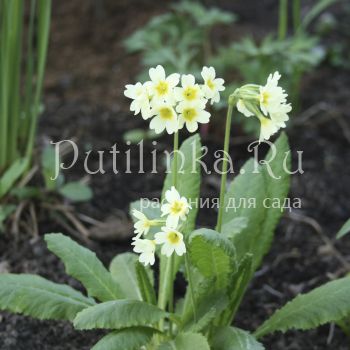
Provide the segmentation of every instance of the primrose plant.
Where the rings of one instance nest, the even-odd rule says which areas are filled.
[[[202,71],[203,82],[197,84],[193,76],[174,74],[167,76],[163,68],[158,66],[149,70],[150,81],[126,86],[125,95],[132,100],[130,110],[150,121],[150,127],[156,131],[174,135],[174,149],[171,170],[165,179],[161,202],[141,200],[131,204],[131,212],[134,219],[135,235],[131,244],[135,253],[126,253],[115,256],[107,270],[94,253],[61,234],[49,234],[45,236],[48,248],[62,260],[68,274],[80,281],[86,289],[87,296],[67,285],[57,284],[35,275],[0,274],[0,309],[20,313],[41,319],[70,320],[78,330],[105,329],[109,331],[92,349],[97,350],[165,350],[169,349],[190,350],[197,348],[203,350],[264,350],[261,340],[264,336],[279,331],[284,332],[292,329],[307,330],[329,322],[340,322],[350,314],[350,277],[345,277],[328,283],[294,299],[277,311],[256,330],[243,330],[234,326],[236,315],[249,284],[271,244],[275,228],[282,214],[282,208],[288,203],[290,154],[287,137],[283,134],[279,137],[266,157],[267,161],[258,163],[252,159],[245,164],[236,178],[227,188],[227,175],[230,162],[228,156],[231,121],[234,108],[260,122],[260,143],[285,126],[291,106],[287,102],[287,94],[278,84],[280,76],[277,72],[269,76],[265,86],[249,84],[233,91],[229,97],[222,164],[222,175],[216,228],[194,228],[200,201],[200,163],[193,161],[201,157],[201,146],[198,134],[190,137],[179,146],[179,132],[184,128],[195,133],[199,123],[208,123],[211,115],[205,109],[209,101],[214,103],[220,100],[220,93],[224,88],[222,79],[216,77],[214,67],[204,67]],[[177,274],[182,274],[187,282],[187,289],[184,295],[174,295],[174,285]],[[155,281],[152,266],[159,259],[159,277]],[[177,158],[180,153],[182,162]]]

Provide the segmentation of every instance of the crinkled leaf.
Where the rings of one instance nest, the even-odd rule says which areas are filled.
[[[110,301],[102,303],[86,309],[79,313],[74,320],[74,325],[76,329],[92,329],[96,328],[101,329],[118,329],[136,326],[149,326],[154,324],[167,316],[166,312],[153,305],[148,304],[144,302],[136,300],[117,300],[115,301]]]
[[[278,331],[285,332],[292,329],[306,330],[314,328],[324,324],[342,319],[350,314],[350,305],[349,301],[350,289],[350,277],[346,277],[335,281],[329,282],[322,286],[317,288],[306,294],[299,295],[279,310],[274,313],[263,325],[259,327],[255,334],[259,338],[265,335]]]
[[[233,276],[230,283],[229,282],[230,287],[228,290],[229,302],[228,306],[221,315],[219,324],[223,326],[231,324],[237,311],[244,296],[246,289],[251,278],[253,274],[252,265],[252,255],[248,253],[244,257],[240,262],[237,271]]]
[[[68,237],[61,234],[46,234],[45,237],[49,250],[59,257],[63,261],[67,273],[81,282],[86,289],[89,295],[95,297],[101,301],[106,301],[125,297],[119,286],[113,279],[110,273],[92,251],[78,244]]]
[[[196,333],[192,333],[188,332],[186,333],[182,333],[178,334],[174,340],[165,343],[160,345],[157,350],[191,350],[195,349],[206,350],[210,350],[210,348],[207,340],[202,334]]]
[[[154,329],[145,327],[131,327],[133,328],[128,328],[117,331],[112,332],[103,337],[91,350],[140,350],[141,346],[146,345],[150,340],[155,331]]]
[[[205,229],[200,229],[193,232],[190,237],[189,248],[189,252],[192,264],[198,268],[202,275],[208,278],[213,277],[216,279],[216,286],[226,287],[229,274],[236,272],[236,253],[232,242],[221,234],[213,230]]]
[[[67,285],[54,283],[39,276],[27,274],[0,274],[0,309],[22,314],[40,319],[67,320],[73,320],[77,313],[90,306],[95,304],[93,300],[84,296],[79,292]]]
[[[214,277],[209,279],[205,279],[194,285],[194,296],[196,315],[194,315],[192,303],[190,296],[189,289],[187,291],[184,304],[183,306],[181,322],[181,330],[193,332],[199,332],[205,330],[210,324],[216,316],[218,316],[228,306],[229,300],[224,290],[217,288],[214,282]]]
[[[254,336],[243,330],[237,328],[229,327],[223,327],[215,329],[213,338],[211,344],[213,350],[264,350],[264,346],[256,340]]]

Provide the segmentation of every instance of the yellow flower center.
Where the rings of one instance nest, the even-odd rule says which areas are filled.
[[[265,92],[262,93],[261,98],[262,96],[262,101],[261,101],[263,105],[267,105],[270,97],[270,94],[269,93],[265,91]]]
[[[215,87],[215,86],[212,80],[210,79],[209,78],[206,82],[206,84],[212,91]]]
[[[195,108],[187,108],[183,110],[183,118],[187,121],[191,122],[192,121],[196,118],[197,114],[197,112]]]
[[[185,99],[191,101],[191,100],[195,100],[197,97],[198,91],[199,90],[194,87],[188,87],[183,91],[183,95]]]
[[[160,109],[159,112],[160,117],[165,120],[171,120],[173,117],[173,113],[171,109],[172,108],[166,107],[164,107]]]
[[[174,215],[178,215],[183,209],[183,203],[179,201],[174,201],[174,202],[171,207],[170,209],[172,214]]]
[[[147,229],[151,227],[152,225],[150,220],[146,220],[144,221],[143,222],[143,227]]]
[[[175,244],[179,243],[180,239],[181,239],[178,233],[174,231],[169,231],[167,237],[168,239],[171,244]]]
[[[160,81],[155,88],[157,92],[157,94],[162,96],[163,95],[167,94],[168,92],[169,87],[167,82],[165,81]]]

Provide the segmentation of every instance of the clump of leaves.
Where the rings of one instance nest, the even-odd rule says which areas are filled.
[[[61,234],[49,234],[45,236],[48,248],[62,260],[68,274],[80,281],[86,289],[86,295],[66,285],[54,283],[40,276],[7,274],[0,275],[0,309],[20,313],[41,319],[66,320],[71,321],[77,330],[104,329],[110,331],[91,349],[96,350],[111,350],[116,349],[132,350],[141,348],[162,350],[167,349],[190,350],[194,348],[212,350],[246,349],[263,350],[261,341],[264,336],[278,331],[285,332],[291,329],[307,330],[329,322],[341,320],[350,313],[348,298],[350,290],[350,277],[344,278],[330,282],[305,294],[299,295],[276,312],[253,333],[232,326],[249,283],[271,245],[275,228],[282,214],[281,208],[268,208],[262,204],[266,197],[275,198],[283,202],[288,194],[290,175],[283,167],[283,163],[290,164],[289,145],[286,137],[283,133],[275,143],[277,151],[275,158],[271,151],[266,157],[267,162],[260,164],[257,169],[252,159],[243,166],[244,171],[231,183],[225,196],[225,211],[220,232],[206,228],[194,230],[197,210],[193,210],[186,220],[186,245],[189,253],[190,269],[183,272],[183,258],[177,257],[173,273],[182,273],[187,280],[192,274],[194,286],[194,296],[187,290],[184,297],[178,301],[174,310],[157,307],[157,296],[153,274],[150,268],[139,263],[138,256],[132,253],[120,254],[113,259],[107,270],[94,253]],[[199,198],[200,173],[192,169],[193,158],[199,156],[193,153],[193,141],[201,150],[199,136],[195,135],[183,143],[180,150],[184,156],[183,172],[179,173],[179,192],[188,198]],[[233,207],[228,204],[232,201],[244,201],[255,197],[256,207],[243,206]],[[150,218],[159,216],[159,207],[148,208],[147,214]],[[168,173],[163,192],[171,187],[171,179]],[[275,177],[269,176],[269,171],[273,171]],[[133,207],[141,207],[138,201]],[[160,286],[164,277],[160,275]]]
[[[125,40],[124,45],[129,53],[133,53],[140,52],[143,66],[147,69],[160,63],[168,72],[175,72],[186,73],[190,71],[200,73],[200,67],[206,64],[207,60],[212,53],[210,34],[212,29],[219,24],[226,25],[233,23],[236,17],[232,13],[216,8],[206,8],[200,2],[187,1],[183,1],[171,6],[171,12],[152,18],[144,27],[138,30]],[[139,80],[144,80],[144,72]]]

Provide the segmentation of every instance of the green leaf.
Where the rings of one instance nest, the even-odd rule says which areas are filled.
[[[91,199],[93,195],[92,191],[90,187],[80,182],[69,182],[59,189],[59,193],[70,200],[76,202],[87,201]]]
[[[240,233],[248,226],[248,218],[244,217],[236,217],[227,223],[222,226],[222,232],[226,237],[231,238]]]
[[[56,162],[59,163],[60,159],[56,159],[56,153],[55,148],[51,145],[47,145],[44,149],[42,153],[41,159],[42,171],[45,183],[46,188],[49,190],[53,190],[57,188],[57,179],[53,180],[56,176]],[[59,154],[58,157],[59,158]]]
[[[67,285],[53,283],[39,276],[26,274],[0,274],[0,309],[22,314],[40,319],[67,320],[73,320],[77,313],[90,306],[94,305],[94,301],[84,296],[79,292]]]
[[[289,191],[290,179],[290,175],[284,168],[290,169],[290,152],[285,162],[286,153],[290,151],[286,135],[282,133],[275,143],[277,152],[275,156],[272,147],[265,159],[269,162],[267,165],[261,165],[257,168],[253,158],[247,162],[243,168],[244,173],[236,177],[230,186],[225,198],[225,207],[227,209],[230,199],[234,198],[238,207],[230,210],[225,210],[223,214],[223,221],[224,225],[239,217],[246,217],[248,221],[247,227],[237,234],[233,235],[233,240],[238,255],[238,259],[242,259],[246,253],[253,253],[253,269],[256,270],[265,254],[269,251],[277,224],[283,212],[282,208],[268,208],[272,203],[266,203],[266,198],[274,199],[282,206]],[[243,205],[238,206],[239,200],[247,202],[252,198],[256,200],[255,206]]]
[[[211,343],[213,350],[264,350],[264,346],[256,340],[254,336],[243,330],[237,328],[229,327],[223,327],[215,329],[214,336]]]
[[[233,245],[230,240],[213,230],[205,229],[200,229],[193,232],[190,237],[189,248],[189,252],[192,264],[198,268],[202,275],[208,278],[213,277],[216,279],[216,285],[224,288],[227,284],[228,280],[228,276],[236,271],[236,253]]]
[[[148,304],[144,302],[135,300],[117,300],[115,301],[108,301],[88,308],[79,313],[74,320],[74,327],[81,330],[98,328],[96,329],[118,329],[136,326],[146,326],[154,324],[167,316],[166,312],[153,305]]]
[[[229,284],[231,287],[228,292],[229,296],[229,302],[228,306],[220,317],[220,321],[218,324],[225,326],[231,324],[237,311],[244,296],[246,289],[251,278],[253,274],[252,265],[252,254],[247,253],[244,258],[240,261],[237,272],[233,275],[232,280]]]
[[[28,159],[26,158],[21,158],[14,162],[10,167],[3,175],[0,179],[0,198],[4,196],[12,187],[15,183],[21,176],[27,168],[28,166]]]
[[[125,253],[119,254],[111,261],[109,269],[113,278],[120,287],[121,292],[122,292],[125,299],[142,300],[149,302],[149,300],[143,300],[144,295],[145,297],[143,288],[145,288],[144,284],[140,285],[139,277],[140,271],[138,260],[138,256],[135,254],[127,252],[129,253]],[[153,271],[149,267],[145,267],[142,265],[144,272],[145,276],[142,277],[144,283],[148,283],[153,290]]]
[[[329,282],[322,286],[317,288],[306,294],[299,295],[275,313],[257,329],[254,335],[258,338],[277,331],[285,332],[292,329],[306,330],[314,328],[324,324],[342,319],[350,314],[350,305],[349,301],[350,289],[350,277],[346,277],[335,281]]]
[[[337,240],[338,239],[344,236],[350,232],[350,219],[348,219],[338,232],[336,236]]]
[[[200,280],[194,283],[194,296],[196,315],[194,315],[193,307],[189,287],[187,287],[186,295],[182,309],[181,325],[180,330],[184,331],[197,332],[204,331],[214,319],[217,316],[227,307],[229,302],[226,291],[221,288],[218,289],[215,283],[215,278],[206,279],[201,277]]]
[[[1,233],[4,229],[4,223],[9,216],[16,210],[16,207],[17,206],[8,204],[9,205],[0,205],[0,231]]]
[[[61,234],[46,234],[45,237],[49,250],[59,257],[63,261],[67,273],[81,282],[87,290],[89,296],[95,297],[102,301],[112,300],[124,297],[124,295],[118,285],[113,279],[111,275],[96,256],[96,254],[78,244],[68,237]]]
[[[143,346],[147,344],[151,340],[153,333],[154,335],[155,330],[151,328],[141,327],[131,327],[133,328],[128,328],[117,331],[112,332],[102,338],[91,350],[121,350],[119,349],[128,350],[139,350]]]
[[[125,298],[129,299],[142,300],[142,296],[137,280],[135,265],[138,260],[138,256],[132,253],[124,253],[118,255],[111,261],[109,269],[111,274],[113,278],[119,286]]]
[[[157,303],[156,296],[153,285],[153,275],[149,269],[148,269],[142,264],[137,261],[136,262],[135,266],[138,285],[142,296],[142,300],[150,304],[154,304],[155,305]]]
[[[195,349],[206,350],[210,350],[210,348],[207,340],[202,334],[186,332],[187,333],[182,333],[178,334],[174,340],[160,345],[157,350],[191,350]]]

